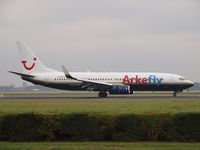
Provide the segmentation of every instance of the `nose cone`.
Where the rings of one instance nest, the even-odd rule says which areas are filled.
[[[191,88],[194,84],[193,82],[188,80],[187,83]]]

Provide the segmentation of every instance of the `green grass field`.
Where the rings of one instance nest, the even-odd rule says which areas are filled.
[[[187,93],[181,94],[178,98],[174,98],[168,94],[137,94],[134,96],[114,96],[106,98],[96,98],[94,94],[79,94],[77,97],[77,94],[48,94],[50,95],[44,94],[33,94],[17,95],[23,97],[30,96],[34,97],[35,96],[40,96],[44,98],[29,99],[31,98],[14,99],[8,98],[0,99],[0,114],[5,114],[31,112],[46,114],[72,113],[88,113],[111,114],[120,114],[135,113],[139,114],[152,113],[169,113],[192,112],[200,112],[200,93]],[[45,98],[45,96],[50,96],[53,98]],[[16,94],[12,94],[8,96],[16,96]]]
[[[133,96],[111,96],[105,99],[97,98],[95,94],[69,94],[61,93],[63,94],[52,93],[48,94],[44,93],[39,94],[33,93],[24,94],[16,93],[7,93],[0,97],[7,96],[11,98],[4,98],[0,99],[0,115],[7,114],[12,114],[28,112],[32,112],[46,114],[74,113],[82,112],[104,114],[120,114],[135,113],[139,114],[152,113],[167,113],[194,112],[200,112],[200,93],[187,93],[179,94],[179,98],[174,98],[169,94],[164,93],[154,94],[147,93],[145,94],[136,94]],[[143,142],[132,143],[116,142],[44,142],[22,143],[0,142],[0,150],[66,150],[110,150],[200,150],[200,143],[165,143]],[[13,99],[13,97],[19,97],[23,97],[18,99]],[[27,97],[39,97],[37,98],[29,98]],[[46,98],[47,96],[53,98]]]
[[[55,142],[50,143],[46,142],[34,143],[16,143],[4,142],[0,142],[0,150],[199,150],[200,147],[200,143],[192,143],[194,144],[188,143],[152,143],[144,142],[134,143],[130,143],[104,142],[71,142],[53,143]]]

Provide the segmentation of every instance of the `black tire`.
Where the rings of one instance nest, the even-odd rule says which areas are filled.
[[[107,93],[105,92],[99,92],[99,94],[98,94],[100,98],[104,98],[107,97]]]
[[[103,95],[105,97],[107,97],[107,93],[105,91]]]

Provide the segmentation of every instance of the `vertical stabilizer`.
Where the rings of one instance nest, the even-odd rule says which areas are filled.
[[[42,63],[39,58],[35,55],[31,49],[25,42],[18,41],[16,42],[17,44],[18,49],[20,56],[20,61],[23,72],[27,74],[38,73],[49,72],[52,70],[47,68],[42,64]]]

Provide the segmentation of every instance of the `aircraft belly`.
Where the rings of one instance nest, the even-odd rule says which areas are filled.
[[[84,90],[82,89],[80,84],[48,84],[48,87],[59,89],[66,90]]]
[[[143,85],[145,84],[141,85],[135,84],[134,85],[130,85],[131,89],[131,91],[181,91],[183,90],[191,87],[191,85],[185,84],[164,84],[157,86],[159,85],[148,84],[150,85]]]

